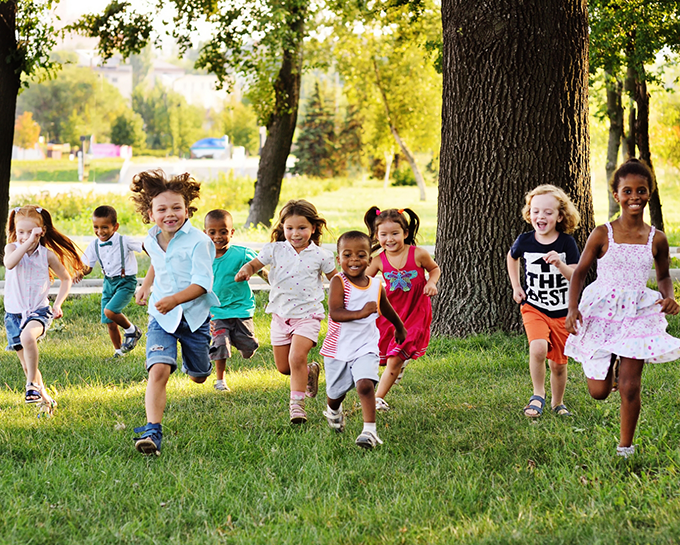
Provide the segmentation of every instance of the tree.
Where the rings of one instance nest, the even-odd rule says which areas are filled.
[[[254,195],[246,225],[270,224],[278,201],[297,118],[303,55],[303,40],[306,34],[308,21],[313,20],[314,10],[320,8],[308,0],[255,0],[248,2],[236,0],[189,2],[182,0],[154,0],[155,12],[137,13],[130,3],[113,0],[101,15],[87,15],[71,28],[99,39],[99,49],[104,59],[110,58],[117,49],[125,57],[138,53],[151,40],[153,20],[172,10],[175,26],[172,32],[180,47],[180,54],[185,52],[192,46],[192,34],[199,23],[207,23],[212,32],[202,46],[195,66],[215,74],[223,84],[232,84],[235,74],[242,74],[247,80],[248,96],[256,108],[259,120],[267,129],[267,139],[261,153]]]
[[[528,229],[520,213],[526,192],[539,184],[550,183],[562,187],[571,196],[581,214],[581,226],[575,236],[581,248],[594,224],[590,186],[588,138],[588,17],[583,0],[492,0],[485,2],[446,0],[442,1],[443,44],[443,86],[442,131],[436,259],[442,270],[432,329],[443,335],[468,335],[487,331],[519,329],[521,323],[517,305],[513,302],[504,260],[515,236]]]
[[[140,115],[131,111],[118,116],[111,127],[111,143],[118,145],[127,145],[139,150],[145,147],[146,136],[143,130],[143,121]]]
[[[33,148],[38,141],[40,134],[40,125],[33,120],[33,116],[31,112],[25,112],[17,118],[15,123],[14,140],[16,146],[25,149]]]
[[[250,155],[257,155],[259,148],[259,128],[257,122],[257,117],[251,105],[239,101],[232,97],[225,105],[224,109],[219,116],[219,120],[224,134],[229,136],[232,144],[236,146],[244,146]]]
[[[39,2],[28,0],[0,0],[0,106],[0,174],[0,253],[4,252],[5,240],[5,226],[8,214],[12,148],[14,136],[15,116],[17,96],[22,86],[28,85],[28,78],[40,72],[48,75],[56,71],[56,64],[50,60],[49,54],[55,43],[55,34],[48,15],[58,0],[46,0]]]
[[[318,82],[316,82],[311,96],[308,102],[304,119],[299,128],[300,133],[295,144],[294,152],[297,159],[295,166],[295,173],[318,177],[330,177],[336,174],[334,162],[336,155],[336,139],[333,115],[327,106],[321,92]]]

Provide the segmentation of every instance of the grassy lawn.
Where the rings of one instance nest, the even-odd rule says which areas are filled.
[[[579,365],[571,365],[565,403],[576,413],[572,419],[560,419],[549,412],[535,422],[520,413],[530,394],[527,345],[523,336],[489,335],[460,340],[434,339],[426,356],[413,364],[389,400],[394,410],[378,416],[378,430],[385,443],[370,453],[352,444],[361,427],[361,414],[355,392],[345,402],[349,422],[344,435],[330,431],[322,414],[324,395],[308,402],[309,423],[294,429],[287,417],[288,380],[275,371],[261,293],[255,327],[263,345],[251,362],[234,356],[226,379],[232,393],[215,392],[211,380],[198,386],[177,372],[169,382],[162,457],[144,458],[133,449],[132,428],[144,423],[143,399],[146,379],[142,346],[121,360],[108,358],[112,351],[104,326],[98,324],[99,296],[72,298],[64,305],[65,314],[41,345],[41,368],[60,405],[52,419],[36,419],[36,407],[23,404],[23,376],[16,356],[4,351],[0,356],[4,387],[0,391],[0,543],[492,543],[672,543],[680,540],[680,460],[676,364],[649,365],[644,371],[642,412],[636,443],[640,451],[628,462],[613,456],[618,436],[618,396],[600,403],[590,399]],[[145,309],[130,306],[127,310],[134,322],[145,325]],[[680,322],[673,317],[670,331],[679,336]]]

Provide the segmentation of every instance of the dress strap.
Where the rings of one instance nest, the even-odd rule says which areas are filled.
[[[608,239],[610,246],[613,242],[614,244],[613,234],[613,230],[611,225],[610,222],[606,222],[605,224],[607,228],[608,232]]]
[[[651,247],[655,232],[655,227],[651,225],[649,237],[647,243],[647,245]]]

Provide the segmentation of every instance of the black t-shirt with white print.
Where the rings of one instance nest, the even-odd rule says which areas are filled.
[[[567,315],[569,282],[556,267],[547,263],[543,258],[550,251],[556,251],[560,257],[561,261],[568,265],[578,264],[580,254],[574,238],[567,234],[560,232],[557,239],[552,244],[540,244],[535,237],[535,231],[521,234],[513,243],[510,253],[513,259],[524,258],[526,302],[548,316],[554,318],[559,318]]]

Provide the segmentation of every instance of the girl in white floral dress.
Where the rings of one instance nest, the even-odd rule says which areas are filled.
[[[571,280],[566,328],[571,334],[565,346],[565,354],[582,363],[591,396],[596,399],[605,399],[611,391],[615,378],[614,355],[620,358],[618,387],[621,395],[620,441],[616,454],[627,457],[634,453],[633,438],[640,411],[641,376],[644,363],[665,362],[680,358],[680,340],[666,333],[666,314],[677,315],[680,307],[674,298],[673,284],[669,274],[669,247],[666,235],[643,222],[643,213],[653,188],[652,176],[647,167],[637,159],[630,159],[616,171],[611,182],[611,191],[622,209],[618,220],[597,227],[591,234]],[[578,300],[587,274],[594,260],[598,260],[598,279],[584,290],[580,305]],[[645,287],[653,262],[656,269],[658,292]]]

